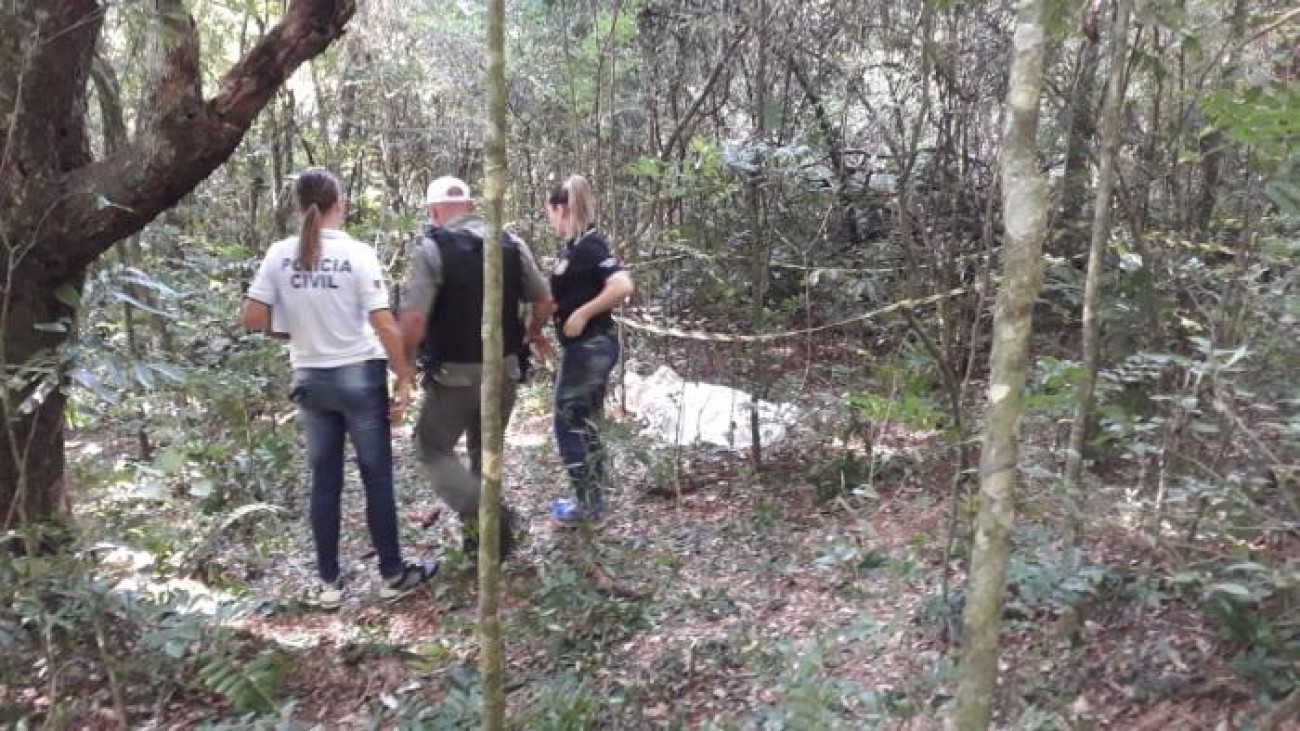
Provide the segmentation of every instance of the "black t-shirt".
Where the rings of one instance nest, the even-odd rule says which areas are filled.
[[[611,251],[607,238],[593,224],[581,237],[567,241],[552,271],[550,283],[556,306],[554,320],[561,343],[571,340],[563,335],[563,326],[569,316],[580,307],[598,296],[609,277],[624,269]],[[607,311],[592,318],[578,339],[612,329],[614,325],[611,313]]]

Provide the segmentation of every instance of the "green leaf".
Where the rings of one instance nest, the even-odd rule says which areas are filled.
[[[144,287],[168,298],[173,298],[179,295],[177,291],[140,270],[135,268],[126,268],[118,275],[121,281]]]
[[[152,390],[154,386],[154,381],[152,372],[145,364],[137,363],[132,366],[133,374],[137,382],[146,389]]]
[[[148,367],[155,371],[173,383],[182,383],[185,378],[185,374],[183,370],[175,365],[162,363],[148,363]]]
[[[1236,583],[1226,582],[1221,582],[1207,586],[1205,592],[1207,596],[1218,594],[1222,594],[1234,598],[1248,601],[1253,598],[1253,594],[1248,588]]]
[[[54,296],[62,303],[70,308],[75,310],[80,307],[81,297],[79,291],[71,284],[67,282],[62,282],[53,291]]]
[[[1199,152],[1188,148],[1183,148],[1179,150],[1177,157],[1177,162],[1182,165],[1191,165],[1198,164],[1201,157]]]
[[[1237,571],[1261,573],[1267,573],[1271,571],[1268,567],[1258,563],[1248,561],[1235,564],[1227,567],[1226,571],[1230,572]]]
[[[1226,369],[1232,367],[1237,363],[1248,355],[1250,351],[1247,346],[1243,345],[1235,350],[1230,352],[1231,353],[1222,367]]]
[[[1292,216],[1300,216],[1300,186],[1281,180],[1272,180],[1265,184],[1264,194],[1285,214]]]
[[[215,487],[213,482],[208,479],[200,479],[195,481],[190,485],[189,494],[194,497],[200,499],[205,499],[211,496]]]
[[[96,375],[86,369],[78,368],[69,372],[69,377],[76,382],[91,392],[100,399],[110,404],[116,404],[118,399],[117,395],[105,387]]]
[[[134,213],[134,210],[126,206],[115,203],[100,193],[96,199],[96,206],[99,211],[108,208],[116,208],[127,212]]]
[[[165,318],[172,319],[172,315],[159,309],[146,304],[126,293],[118,291],[116,291],[111,293],[115,299],[129,304],[137,308]]]
[[[168,448],[159,454],[155,460],[156,468],[166,474],[170,474],[175,473],[182,469],[186,462],[186,456],[179,450],[175,448]]]
[[[200,676],[207,687],[226,697],[239,711],[269,711],[272,706],[272,697],[290,668],[287,656],[275,650],[266,650],[250,662],[244,663],[236,656],[218,655],[211,658],[200,670]]]

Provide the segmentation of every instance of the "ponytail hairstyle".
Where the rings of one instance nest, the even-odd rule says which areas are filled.
[[[562,205],[566,207],[565,219],[569,228],[569,235],[576,238],[582,235],[588,227],[595,223],[595,209],[594,198],[590,184],[582,175],[571,175],[563,184],[558,184],[552,189],[548,199],[548,205]]]
[[[310,269],[314,267],[320,255],[321,247],[321,219],[324,213],[337,204],[342,196],[342,184],[334,174],[325,168],[312,167],[300,172],[295,187],[299,211],[302,215],[302,221],[299,237],[297,257],[301,268]]]

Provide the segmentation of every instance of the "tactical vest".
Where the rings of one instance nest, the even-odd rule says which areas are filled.
[[[442,268],[442,279],[428,317],[425,336],[421,346],[421,361],[427,367],[443,363],[482,363],[483,272],[483,240],[468,231],[438,228],[426,233],[438,247]],[[516,240],[502,232],[503,264],[503,303],[501,324],[505,355],[524,356],[524,327],[518,311],[522,296],[522,265],[520,248]]]

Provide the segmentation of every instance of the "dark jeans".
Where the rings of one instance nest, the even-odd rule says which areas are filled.
[[[401,573],[403,565],[399,547],[393,476],[391,433],[388,412],[387,364],[383,359],[332,368],[295,369],[292,398],[299,406],[299,417],[305,431],[312,487],[310,502],[310,519],[315,543],[319,576],[323,581],[332,582],[340,578],[339,549],[345,437],[351,438],[365,491],[366,517],[371,539],[378,556],[381,575],[388,577]]]
[[[476,378],[472,384],[449,386],[431,380],[425,384],[425,396],[415,429],[417,458],[440,498],[464,521],[473,524],[477,523],[481,489],[481,409],[480,384]],[[503,385],[501,406],[503,431],[508,425],[516,397],[517,383],[507,378]],[[466,436],[470,463],[468,471],[454,450],[462,436]]]
[[[562,345],[562,356],[555,391],[554,428],[558,450],[574,488],[578,504],[585,510],[599,511],[602,506],[602,488],[605,481],[605,455],[599,432],[599,423],[603,415],[603,406],[610,375],[619,356],[619,342],[614,334],[600,333]]]

